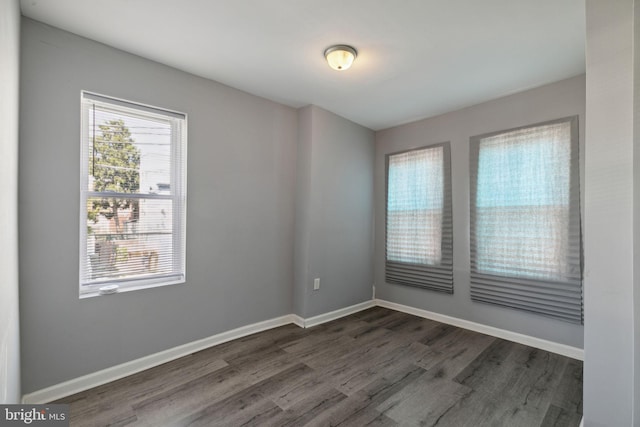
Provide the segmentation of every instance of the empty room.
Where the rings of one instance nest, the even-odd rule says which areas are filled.
[[[0,0],[0,425],[143,426],[640,426],[640,167],[640,90],[640,5],[633,0],[343,1],[263,0]]]

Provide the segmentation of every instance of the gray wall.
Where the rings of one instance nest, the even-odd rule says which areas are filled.
[[[634,394],[634,369],[634,340],[638,340],[638,331],[634,332],[634,318],[640,315],[637,296],[634,308],[634,268],[634,256],[640,249],[634,242],[634,220],[639,214],[634,208],[634,197],[638,198],[637,165],[634,169],[634,156],[638,150],[634,145],[634,88],[640,81],[634,79],[634,0],[601,1],[587,0],[586,5],[587,29],[586,49],[587,67],[586,95],[587,127],[585,229],[585,259],[586,263],[585,298],[586,323],[585,334],[584,410],[585,426],[621,426],[640,425],[640,412],[632,416],[633,402],[640,398],[640,389]]]
[[[0,207],[0,388],[0,403],[18,403],[20,399],[20,361],[19,338],[18,293],[18,235],[17,231],[18,149],[19,59],[20,29],[20,12],[18,0],[0,1],[0,181],[2,188]]]
[[[640,427],[640,273],[640,229],[640,147],[640,112],[640,29],[640,4],[634,3],[634,32],[633,37],[634,75],[633,79],[634,97],[633,111],[634,125],[633,137],[634,155],[633,177],[634,187],[634,213],[633,217],[634,221],[634,261],[634,278],[633,282],[634,306],[633,313],[634,321],[634,386],[633,399],[634,405],[633,409],[635,426]]]
[[[309,293],[312,289],[312,285],[308,284],[309,276],[310,223],[311,195],[311,156],[312,136],[311,132],[312,120],[312,106],[298,109],[298,131],[296,188],[295,211],[294,272],[293,297],[293,313],[306,318]]]
[[[373,131],[356,124],[316,106],[310,106],[299,110],[297,182],[296,195],[296,226],[294,300],[294,313],[306,318],[321,314],[371,299],[373,279],[373,168],[375,153]],[[313,291],[313,278],[320,278],[320,290]]]
[[[25,393],[240,326],[292,313],[295,171],[297,135],[297,114],[295,110],[97,43],[25,18],[22,22],[21,114],[19,163],[21,268],[22,378]],[[78,296],[80,124],[80,91],[84,89],[188,113],[187,283],[183,284],[80,300]],[[10,273],[8,295],[14,295],[15,274]],[[2,223],[3,231],[13,225],[13,215]]]
[[[585,76],[578,76],[573,78],[428,119],[377,132],[376,138],[375,193],[375,237],[375,273],[376,293],[378,298],[475,322],[576,347],[583,348],[583,326],[568,323],[511,309],[471,302],[469,288],[469,141],[471,136],[579,114],[581,152],[584,152],[584,130]],[[447,295],[404,286],[385,283],[384,274],[385,246],[385,154],[445,141],[451,141],[454,248],[454,295]]]

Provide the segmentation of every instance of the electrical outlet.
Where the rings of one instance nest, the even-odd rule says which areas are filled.
[[[314,280],[313,289],[315,290],[319,290],[320,286],[320,278],[315,278]]]

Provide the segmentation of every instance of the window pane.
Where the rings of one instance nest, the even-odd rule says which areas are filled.
[[[107,283],[123,288],[130,286],[136,288],[184,282],[185,273],[185,251],[186,131],[186,120],[183,114],[83,92],[83,133],[82,179],[80,293],[92,293],[99,290]]]
[[[89,116],[89,132],[87,136],[90,146],[88,162],[89,177],[88,186],[89,191],[151,194],[170,191],[169,184],[171,180],[171,140],[172,126],[169,120],[145,118],[93,104]]]
[[[472,300],[531,312],[561,320],[582,323],[582,244],[580,210],[578,116],[514,130],[472,137],[470,148],[470,208],[470,288]]]
[[[388,177],[387,220],[387,260],[418,264],[435,265],[440,263],[442,256],[441,242],[442,232],[444,173],[443,165],[444,159],[442,146],[389,156]]]
[[[172,200],[163,199],[130,199],[90,197],[87,202],[87,211],[93,213],[87,220],[87,278],[89,282],[93,281],[136,278],[146,276],[171,274],[173,267],[173,229]]]
[[[477,180],[476,213],[477,270],[494,274],[543,279],[559,279],[566,276],[568,247],[570,171],[571,152],[570,123],[566,122],[518,130],[480,139]]]

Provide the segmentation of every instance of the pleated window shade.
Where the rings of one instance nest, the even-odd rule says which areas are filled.
[[[525,127],[471,138],[470,153],[470,220],[471,298],[475,301],[510,307],[576,323],[583,323],[582,284],[582,238],[581,234],[578,123],[577,116]]]
[[[80,295],[96,292],[107,285],[117,285],[121,289],[130,287],[139,288],[184,282],[185,277],[186,151],[186,118],[183,114],[89,93],[82,92],[82,135]]]
[[[450,166],[450,147],[449,142],[405,152],[387,155],[386,254],[386,282],[418,287],[440,292],[453,293],[452,250],[453,244]]]

